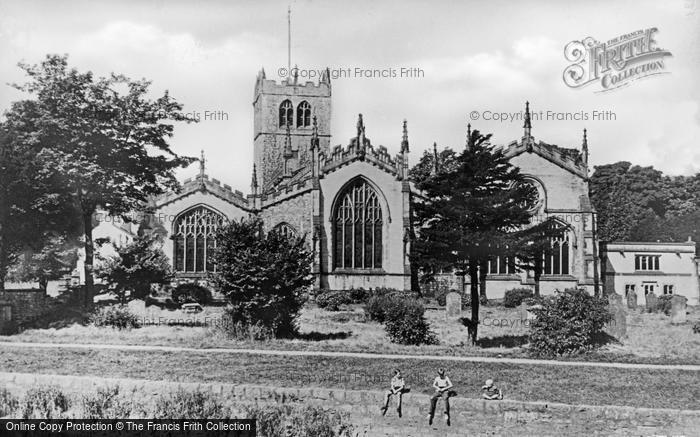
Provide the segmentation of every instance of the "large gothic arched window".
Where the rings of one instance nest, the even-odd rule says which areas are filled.
[[[309,127],[311,124],[311,108],[310,104],[306,101],[302,101],[297,108],[297,127]]]
[[[208,208],[201,206],[184,213],[176,219],[174,231],[174,262],[176,272],[204,272],[215,271],[211,256],[216,246],[215,236],[217,231],[224,224],[224,217]]]
[[[382,267],[382,213],[377,194],[373,188],[363,179],[359,179],[347,187],[340,196],[336,205],[333,217],[334,233],[334,267],[340,269],[370,269]]]
[[[559,231],[558,235],[550,239],[550,246],[544,251],[543,270],[543,274],[548,275],[564,275],[569,274],[569,247],[570,249],[569,233],[566,227],[562,225],[554,224],[555,228]]]
[[[291,100],[284,100],[281,104],[279,110],[279,125],[281,128],[286,126],[293,127],[293,106]]]

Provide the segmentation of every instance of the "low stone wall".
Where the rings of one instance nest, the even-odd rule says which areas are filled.
[[[5,334],[14,332],[17,328],[24,324],[37,319],[42,315],[47,313],[56,304],[55,300],[47,295],[43,290],[35,289],[9,289],[11,290],[0,291],[0,334]]]
[[[371,429],[377,419],[378,409],[383,399],[383,393],[379,391],[364,391],[320,388],[287,388],[252,385],[236,385],[221,383],[193,383],[56,375],[39,375],[19,373],[0,373],[0,387],[4,387],[17,396],[21,396],[29,388],[38,384],[59,385],[66,393],[79,393],[94,390],[98,387],[119,385],[124,390],[136,389],[146,396],[154,396],[179,390],[205,390],[221,396],[229,402],[242,404],[291,403],[301,402],[318,405],[347,412],[362,424]],[[453,414],[471,418],[475,415],[488,417],[488,422],[496,426],[507,426],[514,423],[549,423],[564,427],[597,424],[602,428],[657,431],[664,430],[700,430],[700,411],[692,410],[655,409],[612,406],[574,405],[539,402],[523,402],[511,400],[493,401],[456,397],[451,400]],[[425,417],[429,404],[429,396],[421,393],[409,393],[404,396],[403,409],[404,417]]]

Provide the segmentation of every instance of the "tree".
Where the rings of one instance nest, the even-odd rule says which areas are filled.
[[[74,240],[72,241],[61,235],[48,237],[45,243],[37,250],[26,249],[9,272],[10,279],[20,282],[29,281],[38,281],[40,289],[46,291],[48,283],[48,281],[58,279],[64,275],[71,272],[76,264],[78,257],[77,250],[78,242]]]
[[[182,106],[166,92],[154,101],[148,98],[150,82],[145,80],[134,81],[122,75],[112,74],[108,77],[94,78],[92,72],[82,73],[67,67],[67,56],[49,55],[41,64],[32,66],[20,63],[30,80],[26,83],[15,87],[34,96],[34,99],[14,103],[7,115],[7,124],[22,143],[32,147],[43,165],[42,172],[60,180],[60,186],[70,193],[72,204],[79,210],[85,249],[85,279],[86,297],[90,303],[92,294],[94,250],[92,232],[93,228],[92,217],[99,206],[113,216],[122,216],[143,206],[149,197],[179,188],[173,170],[190,163],[194,159],[177,156],[170,148],[168,140],[173,134],[174,126],[170,121],[189,121],[182,112]]]
[[[151,284],[167,284],[172,276],[169,259],[162,249],[162,242],[159,237],[151,235],[141,235],[135,237],[133,241],[121,246],[115,246],[116,255],[106,257],[103,264],[97,270],[97,276],[103,279],[112,286],[119,299],[120,303],[124,304],[131,300],[144,298],[150,294]]]
[[[530,211],[537,198],[537,191],[532,185],[526,184],[518,169],[512,165],[500,149],[491,148],[489,142],[491,135],[482,136],[476,129],[469,135],[467,148],[457,156],[455,165],[447,168],[437,165],[437,171],[417,184],[422,196],[415,206],[417,230],[414,259],[417,264],[430,270],[446,268],[467,273],[470,277],[471,319],[466,321],[473,343],[476,343],[479,318],[479,285],[481,278],[478,271],[485,272],[485,262],[496,256],[509,254],[508,248],[514,242],[514,233],[530,223],[531,215]]]
[[[0,125],[0,290],[4,289],[4,283],[10,267],[14,265],[13,280],[39,280],[39,270],[26,263],[31,261],[27,257],[41,252],[44,245],[50,245],[58,239],[69,240],[78,232],[75,225],[76,211],[72,206],[68,195],[50,174],[43,170],[43,164],[37,156],[37,150],[27,143],[22,141],[6,122]],[[24,259],[20,260],[20,255],[24,255]],[[32,269],[38,276],[33,276]],[[23,107],[17,103],[16,108]],[[24,267],[16,263],[24,263]]]
[[[296,318],[304,303],[304,290],[314,282],[311,274],[312,254],[306,247],[303,237],[287,237],[278,232],[265,233],[262,228],[262,220],[255,218],[232,221],[217,233],[217,247],[214,257],[216,271],[211,277],[216,287],[225,295],[231,306],[232,323],[241,323],[247,326],[261,324],[272,331],[275,336],[290,336],[296,332]]]

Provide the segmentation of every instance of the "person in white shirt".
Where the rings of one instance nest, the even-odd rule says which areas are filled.
[[[390,389],[385,392],[385,400],[384,405],[385,406],[381,407],[382,415],[386,414],[390,400],[393,395],[397,395],[397,412],[399,417],[403,416],[402,415],[402,395],[408,391],[405,384],[404,378],[403,378],[399,369],[395,369],[393,378],[391,380]]]
[[[444,415],[447,425],[450,426],[450,408],[449,404],[450,390],[453,386],[450,380],[446,375],[444,368],[438,369],[438,374],[433,383],[433,387],[435,392],[431,399],[429,418],[429,425],[432,425],[433,420],[438,399],[442,398],[444,402]]]

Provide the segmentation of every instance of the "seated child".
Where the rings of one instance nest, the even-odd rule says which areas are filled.
[[[504,399],[501,390],[494,385],[494,381],[492,379],[488,379],[485,384],[482,388],[483,393],[482,396],[484,399],[491,400],[499,400]]]
[[[393,395],[397,395],[397,399],[396,403],[398,416],[401,417],[402,415],[402,395],[409,392],[410,390],[405,384],[404,378],[402,376],[400,370],[396,369],[395,368],[393,377],[390,384],[391,388],[385,392],[385,400],[384,404],[381,408],[382,414],[386,414],[390,400]]]

